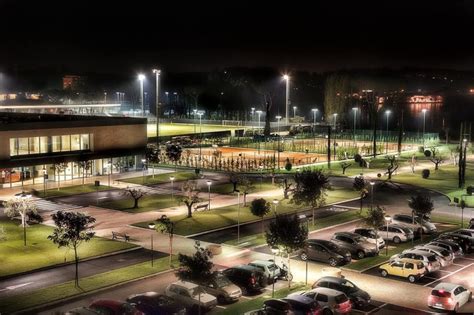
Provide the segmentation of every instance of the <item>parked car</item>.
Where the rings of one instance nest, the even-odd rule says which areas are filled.
[[[328,276],[321,278],[315,282],[312,286],[313,289],[317,287],[324,287],[336,290],[345,293],[351,301],[353,306],[357,308],[364,308],[369,305],[371,300],[371,296],[367,292],[360,289],[355,284],[348,280],[344,278]]]
[[[462,229],[460,230],[454,232],[454,233],[463,235],[467,237],[470,241],[470,250],[473,251],[474,249],[474,230],[470,229]]]
[[[449,240],[454,242],[458,244],[462,249],[464,253],[470,253],[471,251],[471,241],[469,237],[465,235],[452,232],[442,233],[438,238],[438,239]]]
[[[307,259],[329,263],[329,265],[334,266],[350,263],[351,259],[351,253],[348,251],[342,248],[333,242],[325,240],[313,239],[307,240],[305,248],[300,252],[300,258],[303,260],[307,260]]]
[[[414,231],[417,231],[417,234],[421,234],[419,232],[420,228],[424,234],[431,234],[436,232],[437,230],[436,226],[432,223],[426,220],[416,216],[412,217],[411,215],[401,214],[395,214],[392,218],[392,223],[402,225],[407,227]]]
[[[427,273],[431,273],[440,270],[441,266],[441,262],[437,258],[435,254],[423,251],[416,249],[409,249],[402,252],[403,253],[393,255],[388,262],[396,261],[402,259],[410,259],[422,262],[425,265]]]
[[[294,295],[281,299],[283,300],[291,305],[294,315],[318,315],[322,314],[322,310],[320,306],[314,299],[301,295]]]
[[[453,311],[456,313],[458,313],[459,308],[465,304],[472,301],[472,292],[462,286],[455,284],[442,282],[435,286],[431,292],[430,296],[428,298],[428,306],[432,308]]]
[[[167,286],[165,290],[165,295],[172,298],[185,307],[193,313],[198,313],[200,309],[204,311],[209,311],[217,305],[217,301],[216,297],[204,292],[199,285],[189,282],[181,281],[177,281]]]
[[[403,258],[395,261],[389,262],[384,264],[379,267],[380,272],[383,277],[390,275],[406,278],[412,283],[416,282],[418,280],[425,275],[426,269],[424,263],[418,260],[412,259]]]
[[[229,280],[222,272],[215,272],[211,278],[207,282],[200,284],[206,292],[216,297],[219,303],[229,303],[238,301],[241,296],[242,296],[242,292],[240,288]]]
[[[187,309],[173,299],[165,295],[154,292],[147,292],[145,293],[132,295],[127,298],[127,302],[135,305],[137,309],[147,315],[153,314],[172,315],[185,315]]]
[[[292,305],[286,301],[282,299],[271,299],[264,301],[263,306],[262,308],[244,313],[244,315],[295,315],[294,311],[293,313]]]
[[[461,247],[457,244],[454,242],[447,240],[438,239],[427,244],[429,244],[443,248],[450,251],[454,256],[454,258],[458,258],[463,256],[464,254]]]
[[[255,260],[248,264],[249,265],[255,267],[259,269],[263,272],[267,279],[269,279],[273,282],[279,279],[287,280],[291,281],[293,278],[292,274],[288,272],[288,267],[283,262],[282,267],[275,264],[274,260]]]
[[[346,295],[342,292],[336,290],[323,287],[318,287],[306,292],[297,292],[289,295],[289,297],[296,295],[302,295],[310,298],[318,302],[322,310],[322,314],[345,314],[350,313],[352,309],[352,305],[350,301]]]
[[[374,229],[368,228],[355,228],[354,233],[358,234],[366,238],[368,242],[375,244],[378,243],[378,246],[379,250],[384,248],[385,246],[385,242],[381,236],[379,234],[377,239],[377,236]]]
[[[235,284],[240,287],[242,294],[246,295],[251,292],[260,292],[267,285],[268,281],[265,276],[263,272],[259,269],[255,267],[247,265],[238,265],[224,270],[223,273],[227,278]]]
[[[374,255],[378,254],[377,248],[376,248],[375,244],[369,242],[363,237],[358,234],[354,233],[346,232],[336,232],[331,239],[331,240],[342,248],[348,250],[354,258],[361,259],[369,255]]]
[[[89,306],[89,308],[101,314],[114,315],[144,315],[144,313],[139,310],[133,305],[124,301],[113,300],[109,299],[102,299],[92,302]]]
[[[454,259],[454,255],[447,250],[441,247],[440,247],[433,245],[427,244],[425,245],[420,245],[415,247],[416,249],[434,254],[438,257],[441,264],[441,267],[445,267],[450,265],[452,264]]]
[[[92,309],[85,307],[80,307],[68,311],[63,314],[66,315],[99,315],[102,314]]]
[[[396,244],[397,244],[411,240],[414,236],[412,230],[406,227],[399,225],[393,224],[389,224],[388,227],[388,231],[386,225],[379,227],[379,236],[380,236],[386,241],[392,241]]]

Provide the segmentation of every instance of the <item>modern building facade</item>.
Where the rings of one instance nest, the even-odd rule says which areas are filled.
[[[46,174],[47,181],[60,181],[97,175],[108,175],[142,167],[141,162],[147,144],[146,119],[138,118],[94,116],[63,115],[16,113],[0,113],[0,187],[5,187],[38,183],[43,183]]]

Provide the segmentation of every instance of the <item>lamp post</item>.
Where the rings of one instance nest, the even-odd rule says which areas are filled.
[[[259,165],[260,173],[260,189],[262,189],[263,175],[263,170],[264,166],[263,165]]]
[[[238,223],[237,228],[238,244],[240,244],[240,192],[241,191],[237,190],[238,202]]]
[[[108,169],[108,185],[110,188],[111,182],[111,176],[112,168],[112,164],[110,161],[107,163]]]
[[[149,223],[148,225],[149,229],[153,230],[153,232],[151,234],[151,265],[153,268],[154,262],[154,258],[153,251],[154,253],[153,244],[153,234],[155,233],[153,233],[155,229],[155,224],[153,223]]]
[[[280,121],[282,118],[283,117],[279,115],[275,117],[277,120],[277,132],[279,135],[280,129]]]
[[[140,102],[141,106],[142,116],[144,116],[144,84],[145,76],[143,74],[139,74],[138,77],[138,79],[140,83]]]
[[[296,118],[296,114],[297,106],[293,106],[294,118]]]
[[[374,187],[375,183],[374,181],[370,181],[371,189],[371,209],[373,209],[374,192],[372,191],[374,191]]]
[[[142,159],[141,161],[143,165],[142,170],[143,170],[142,172],[142,176],[143,184],[145,184],[145,173],[146,163],[146,159]]]
[[[313,132],[316,132],[316,123],[318,110],[317,108],[313,108],[312,110],[313,114]]]
[[[272,247],[271,250],[273,254],[273,261],[276,265],[276,255],[279,251],[279,249],[277,248]],[[274,298],[275,286],[274,288],[275,280],[275,270],[276,268],[273,269],[273,273],[272,290],[272,298]]]
[[[386,234],[387,232],[386,236],[387,240],[386,252],[386,256],[388,256],[388,227],[390,220],[391,222],[391,217],[389,215],[385,215],[387,216],[384,216],[384,218],[386,222]]]
[[[202,165],[202,131],[202,115],[205,113],[201,111],[197,112],[197,113],[199,117],[200,133],[199,150],[199,166],[201,169]]]
[[[206,183],[208,187],[208,210],[211,210],[211,194],[210,196],[212,181],[208,180]]]
[[[277,207],[279,203],[279,200],[277,199],[273,199],[273,202],[272,200],[274,207],[274,214],[276,217],[277,213]]]
[[[46,196],[46,184],[48,177],[47,172],[45,167],[44,165],[42,169],[43,173],[43,185],[44,187],[43,198],[47,197]]]
[[[423,117],[423,149],[425,146],[425,127],[426,115],[427,109],[422,109]]]
[[[385,112],[386,116],[386,140],[385,138],[386,144],[386,155],[388,152],[388,145],[389,129],[389,117],[391,112],[390,110],[386,110]]]
[[[357,107],[353,107],[355,108],[352,108],[353,112],[353,119],[354,117],[353,126],[353,135],[354,145],[356,142],[356,120],[357,112],[358,108]]]
[[[338,114],[336,113],[333,114],[334,120],[334,130],[336,130],[337,122],[337,118]]]
[[[22,207],[26,207],[26,205],[24,203],[31,198],[31,194],[25,193],[23,190],[21,193],[15,194],[15,198],[16,197],[22,200]],[[23,234],[24,242],[24,246],[26,246],[27,245],[26,240],[26,223],[27,225],[26,219],[26,213],[24,213],[25,215],[22,216]],[[24,212],[26,212],[26,209],[23,209]]]
[[[289,122],[289,111],[290,97],[289,80],[290,78],[286,73],[283,77],[283,78],[286,82],[286,88],[285,107],[285,115],[286,123],[288,126]]]
[[[174,176],[170,176],[169,178],[171,182],[171,199],[174,200],[174,185],[173,185],[175,178]]]
[[[261,125],[260,126],[261,120],[261,116],[262,112],[261,110],[257,110],[256,112],[258,116],[258,129],[260,133],[260,129]]]
[[[194,125],[194,133],[196,133],[196,119],[197,109],[193,109],[193,113]]]
[[[156,124],[156,138],[157,136],[156,143],[158,148],[159,144],[159,139],[158,141],[159,135],[159,79],[161,72],[161,70],[157,69],[153,69],[153,72],[155,75],[156,86],[155,95],[156,93],[155,98],[156,105],[155,103],[156,119],[157,119]]]

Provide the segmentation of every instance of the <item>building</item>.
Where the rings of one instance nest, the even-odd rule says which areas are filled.
[[[80,89],[84,84],[84,79],[82,76],[74,75],[65,75],[63,78],[63,89],[66,90],[68,89],[74,91]]]
[[[141,163],[147,143],[146,119],[141,118],[65,115],[40,114],[0,112],[0,187],[6,187],[39,183],[43,183],[43,177],[46,173],[49,181],[61,181],[97,175],[104,175],[122,172],[142,167]],[[88,167],[84,168],[85,161],[87,161]]]

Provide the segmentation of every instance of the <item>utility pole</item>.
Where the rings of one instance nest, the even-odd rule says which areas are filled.
[[[327,157],[328,169],[332,168],[331,167],[331,127],[329,124],[327,127],[328,136],[327,149]]]
[[[153,69],[153,73],[155,73],[156,81],[156,105],[155,103],[156,109],[156,140],[157,150],[159,147],[159,79],[161,72],[159,69]]]

